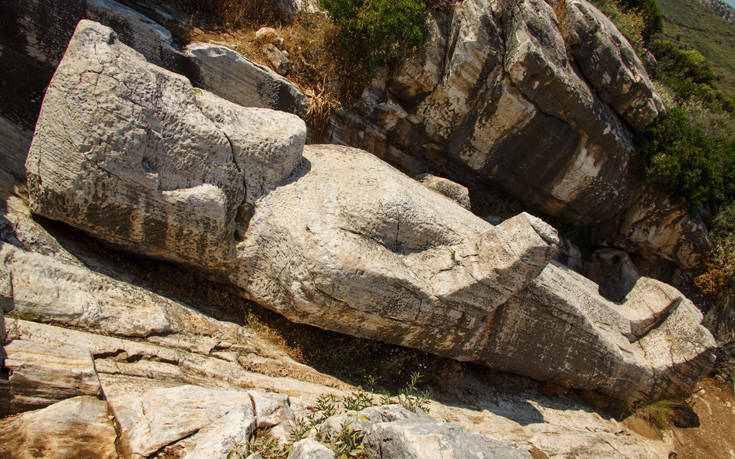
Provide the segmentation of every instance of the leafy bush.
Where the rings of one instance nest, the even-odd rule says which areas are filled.
[[[651,45],[650,49],[657,59],[658,63],[658,79],[667,86],[673,90],[679,103],[683,103],[692,99],[700,101],[712,110],[721,111],[735,112],[735,100],[723,92],[714,87],[717,78],[702,55],[697,50],[680,50],[673,43],[662,41],[656,41]]]
[[[641,55],[654,34],[663,31],[663,20],[655,0],[591,0],[595,5],[612,21],[640,55]]]
[[[708,136],[701,128],[694,126],[681,108],[671,108],[668,114],[649,127],[639,141],[639,153],[645,163],[646,178],[679,202],[692,208],[703,205],[716,209],[735,198],[735,145],[718,143],[716,139]]]
[[[723,307],[728,307],[735,299],[735,201],[721,210],[714,219],[711,232],[714,248],[708,261],[706,271],[695,279],[696,286],[706,295],[710,296]]]
[[[625,12],[637,12],[641,17],[643,21],[643,27],[640,32],[643,39],[646,43],[650,41],[654,34],[658,33],[663,31],[663,18],[656,0],[618,0]]]
[[[645,50],[645,39],[643,33],[645,29],[645,19],[637,9],[625,9],[617,0],[594,0],[593,2],[616,26],[627,39],[639,55]]]
[[[372,67],[393,62],[420,48],[425,42],[427,34],[427,6],[424,0],[320,0],[321,7],[327,9],[331,19],[343,28],[343,43],[357,54],[365,56]]]

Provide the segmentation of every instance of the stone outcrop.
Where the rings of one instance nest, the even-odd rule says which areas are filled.
[[[663,104],[647,74],[644,66],[627,40],[609,18],[585,0],[560,1],[550,2],[555,9],[564,41],[575,63],[581,71],[584,78],[592,87],[603,102],[607,104],[633,128],[641,131],[664,111]]]
[[[481,458],[531,458],[530,454],[511,443],[494,440],[484,436],[470,433],[458,425],[440,422],[428,416],[410,411],[399,405],[385,405],[367,408],[357,412],[353,411],[330,417],[310,433],[313,438],[315,430],[319,430],[319,437],[329,440],[336,440],[344,426],[364,436],[363,446],[367,458],[385,459],[392,458],[415,458],[419,459],[472,457]],[[306,439],[303,445],[314,445],[313,440]]]
[[[4,346],[4,368],[9,371],[8,388],[9,399],[6,406],[0,406],[0,413],[5,414],[14,413],[46,406],[67,398],[83,395],[91,395],[96,396],[100,394],[100,386],[89,349],[68,345],[48,346],[40,343],[16,339]]]
[[[551,260],[559,241],[554,229],[525,212],[495,227],[363,151],[339,146],[306,146],[303,150],[304,124],[293,115],[242,108],[205,92],[195,92],[185,80],[146,63],[140,55],[117,41],[111,29],[83,20],[77,30],[47,92],[27,163],[32,211],[74,225],[103,240],[139,254],[186,262],[237,285],[245,296],[296,321],[344,333],[407,346],[575,388],[598,390],[627,401],[684,395],[712,365],[714,343],[694,305],[670,286],[664,295],[649,295],[649,310],[635,308],[637,295],[615,305],[599,295],[597,285]],[[108,105],[128,114],[124,120],[103,110]],[[90,120],[100,117],[108,121],[104,131]],[[146,99],[137,94],[159,94],[163,97]],[[134,95],[120,81],[137,88]]]
[[[693,219],[686,208],[672,202],[664,193],[647,187],[638,198],[620,217],[617,223],[603,229],[599,239],[608,241],[615,246],[627,250],[638,252],[645,256],[658,257],[671,261],[687,269],[695,269],[703,264],[712,246],[705,226],[701,219]]]

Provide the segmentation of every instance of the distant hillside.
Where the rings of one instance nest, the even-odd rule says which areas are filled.
[[[696,49],[704,56],[719,78],[718,86],[724,91],[735,97],[735,27],[707,8],[691,0],[657,0],[664,17],[664,30],[663,35],[669,40],[684,48]]]
[[[735,9],[728,4],[720,0],[696,0],[696,1],[709,9],[714,12],[719,16],[729,23],[735,26]]]

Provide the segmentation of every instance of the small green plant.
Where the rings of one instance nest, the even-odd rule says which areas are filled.
[[[294,420],[290,430],[289,437],[289,442],[294,443],[303,439],[307,436],[312,427],[306,418],[300,417]]]
[[[680,427],[693,427],[697,426],[699,421],[690,404],[685,401],[677,400],[659,400],[648,405],[641,409],[640,413],[650,424],[663,429],[669,428],[673,426]]]
[[[327,10],[332,21],[343,28],[343,44],[352,50],[355,54],[366,56],[371,67],[388,64],[407,55],[421,47],[425,42],[427,34],[427,6],[424,0],[320,0],[321,6]]]
[[[249,441],[249,454],[260,453],[263,459],[278,459],[285,458],[287,454],[286,450],[271,436],[268,430],[261,431],[256,431]]]
[[[315,405],[309,408],[311,412],[306,419],[311,428],[323,423],[326,419],[338,413],[337,398],[332,394],[323,394],[318,397]]]
[[[364,438],[364,433],[360,430],[356,430],[351,427],[352,421],[348,420],[341,425],[339,431],[335,434],[325,436],[317,435],[317,440],[325,444],[334,451],[336,456],[341,459],[365,457],[364,447],[362,443]]]
[[[425,391],[419,391],[417,387],[422,378],[422,374],[415,372],[411,374],[410,379],[404,388],[399,392],[398,401],[403,407],[411,411],[418,412],[424,412],[428,411],[429,401],[429,393]]]
[[[345,409],[349,411],[359,411],[369,407],[374,406],[373,398],[369,393],[361,390],[357,390],[346,396],[342,399],[342,403]]]

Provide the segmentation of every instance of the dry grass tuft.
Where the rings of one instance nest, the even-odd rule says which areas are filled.
[[[651,425],[663,429],[668,429],[672,427],[699,427],[699,419],[688,402],[679,400],[659,400],[641,408],[634,414],[645,420]]]

